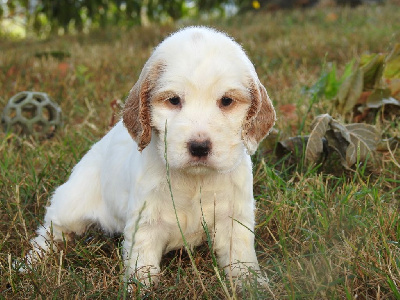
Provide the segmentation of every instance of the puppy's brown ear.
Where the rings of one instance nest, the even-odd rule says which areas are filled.
[[[268,96],[267,92],[264,86],[257,80],[257,82],[253,82],[250,86],[250,91],[252,99],[251,104],[244,121],[242,133],[242,138],[249,154],[254,154],[261,140],[268,134],[275,122],[276,116],[272,103]]]
[[[138,80],[131,90],[126,100],[123,112],[123,122],[129,133],[138,145],[138,150],[141,151],[151,142],[151,125],[150,102],[151,94],[162,71],[162,64],[158,63],[153,66],[149,66],[149,61],[145,66]]]

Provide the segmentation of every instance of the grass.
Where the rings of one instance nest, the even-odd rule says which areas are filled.
[[[179,26],[137,28],[128,31],[112,30],[85,35],[59,37],[46,40],[2,41],[0,55],[0,107],[4,106],[10,97],[22,90],[46,91],[62,107],[65,126],[51,139],[41,141],[0,133],[0,294],[1,299],[35,298],[124,298],[124,288],[121,249],[122,238],[106,236],[96,229],[91,229],[62,252],[49,255],[44,263],[25,274],[18,273],[10,263],[30,249],[28,242],[44,215],[44,208],[52,191],[67,179],[72,168],[84,154],[109,128],[113,113],[112,100],[124,99],[137,78],[153,47]],[[362,165],[352,172],[339,169],[333,160],[321,169],[303,169],[291,160],[278,160],[271,153],[254,155],[255,191],[257,203],[256,249],[260,263],[270,279],[269,291],[250,284],[236,294],[236,298],[343,299],[400,299],[400,261],[399,170],[400,152],[396,148],[392,155],[387,152],[380,154],[380,167],[373,169]],[[324,65],[335,62],[340,75],[347,62],[367,52],[387,52],[400,40],[399,7],[388,4],[383,6],[370,6],[354,9],[340,8],[300,10],[253,14],[207,24],[226,31],[242,44],[252,60],[277,109],[278,117],[276,128],[280,130],[281,138],[297,135],[303,121],[305,134],[315,115],[328,112],[338,119],[346,119],[334,114],[332,102],[320,97],[312,106],[310,97],[302,93],[305,86],[310,86],[316,82]],[[166,299],[175,298],[225,298],[236,293],[230,289],[229,281],[221,280],[214,268],[212,251],[205,245],[195,249],[192,253],[197,272],[186,252],[179,250],[167,254],[162,261],[163,276],[158,287],[141,292],[141,297]],[[400,136],[399,122],[395,118],[376,123],[386,136]],[[45,51],[60,51],[71,54],[61,60],[34,56]],[[279,109],[286,104],[294,104],[297,110],[290,116]]]

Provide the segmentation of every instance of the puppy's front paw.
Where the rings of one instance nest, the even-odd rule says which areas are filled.
[[[269,280],[265,273],[259,270],[257,270],[249,269],[249,273],[247,275],[248,281],[250,284],[254,284],[253,283],[263,288],[268,288],[269,286]]]
[[[243,264],[235,264],[234,266],[225,269],[227,275],[227,279],[231,282],[232,286],[236,288],[241,289],[245,286],[257,286],[261,288],[269,288],[269,281],[265,273],[259,269],[258,264],[250,266]]]
[[[128,292],[133,292],[137,290],[137,286],[140,285],[140,287],[149,288],[152,286],[157,286],[159,281],[160,273],[160,268],[153,266],[138,266],[135,268],[128,268],[126,275],[129,283],[128,288]]]
[[[135,273],[135,277],[139,282],[147,287],[151,286],[152,285],[157,285],[159,281],[160,272],[159,268],[152,266],[143,266],[139,268],[138,268]]]

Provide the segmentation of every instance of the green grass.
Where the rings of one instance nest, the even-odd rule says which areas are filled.
[[[113,113],[111,102],[115,99],[124,99],[137,78],[153,47],[179,26],[136,28],[129,31],[113,30],[85,35],[59,37],[46,40],[0,41],[0,107],[4,106],[10,97],[22,90],[45,91],[62,106],[65,126],[51,139],[41,141],[0,133],[0,297],[8,299],[35,298],[124,298],[123,270],[120,250],[122,238],[106,236],[93,228],[67,246],[62,255],[54,253],[29,273],[18,273],[10,263],[30,249],[28,242],[44,215],[44,208],[53,190],[67,179],[72,168],[92,145],[108,131]],[[352,172],[344,171],[331,160],[322,169],[306,170],[290,160],[278,160],[271,154],[258,154],[254,157],[255,191],[257,207],[256,247],[261,266],[270,279],[269,291],[250,284],[241,292],[233,292],[228,281],[220,280],[214,268],[214,257],[208,245],[197,248],[192,252],[195,270],[185,250],[170,252],[162,261],[163,274],[158,287],[141,291],[141,297],[166,299],[193,298],[224,298],[235,293],[237,298],[342,299],[400,299],[400,218],[399,214],[400,176],[400,153],[397,148],[393,153],[381,153],[380,166],[375,169],[361,166]],[[368,6],[370,7],[317,9],[252,14],[207,24],[226,31],[242,44],[253,62],[277,109],[278,117],[276,128],[280,130],[282,138],[297,135],[304,120],[303,133],[307,133],[310,123],[316,115],[328,112],[340,120],[345,117],[335,115],[331,101],[320,98],[310,107],[310,98],[301,91],[316,82],[324,65],[335,61],[339,75],[343,72],[346,63],[364,53],[387,52],[400,40],[399,6]],[[388,136],[400,136],[399,121],[394,119],[378,122],[377,126]],[[63,51],[71,55],[60,62],[55,58],[35,57],[42,51]],[[287,116],[279,108],[285,104],[297,105],[294,115]],[[338,17],[333,20],[327,15],[333,13]]]

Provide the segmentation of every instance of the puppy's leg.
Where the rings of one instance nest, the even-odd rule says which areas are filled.
[[[140,222],[140,226],[136,226],[136,224],[131,223],[126,226],[124,233],[124,239],[123,250],[126,269],[126,279],[133,277],[145,285],[157,284],[159,280],[160,266],[161,257],[165,248],[168,235],[168,230],[159,224],[144,223]]]
[[[98,159],[96,157],[96,153],[89,152],[75,167],[68,181],[56,189],[54,194],[51,199],[51,204],[47,209],[43,224],[37,230],[37,237],[31,240],[32,249],[26,256],[26,261],[28,265],[40,259],[40,257],[50,250],[50,246],[56,251],[55,243],[67,239],[70,233],[82,234],[89,225],[98,218],[100,213],[104,208],[102,202],[100,184]]]
[[[234,279],[239,278],[243,279],[247,277],[257,276],[257,281],[263,285],[268,283],[267,279],[261,276],[259,266],[254,247],[253,220],[251,216],[239,216],[237,217],[229,218],[218,220],[216,224],[215,243],[215,249],[220,267],[223,267],[228,277]],[[236,283],[240,286],[240,280]]]

